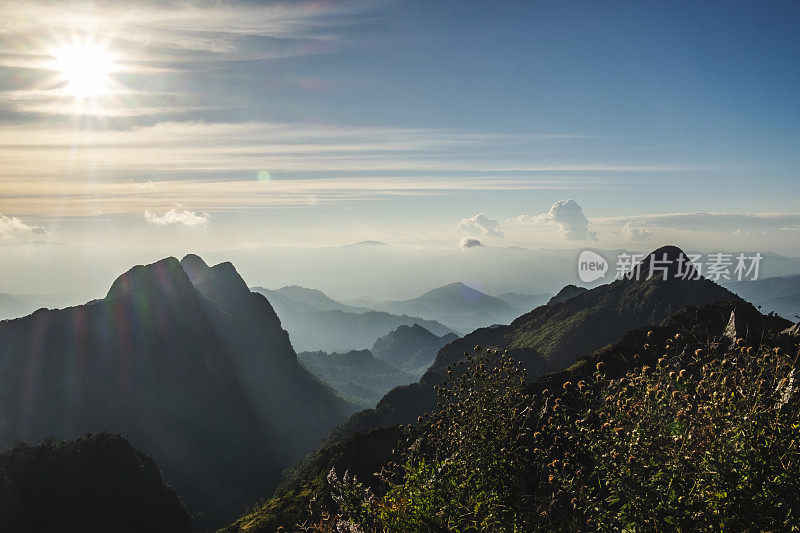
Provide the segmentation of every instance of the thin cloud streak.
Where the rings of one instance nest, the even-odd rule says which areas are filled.
[[[165,122],[153,126],[132,128],[125,130],[75,130],[66,126],[56,127],[50,125],[0,126],[0,155],[7,163],[0,170],[0,178],[24,175],[29,178],[83,179],[88,176],[100,179],[127,174],[167,175],[175,179],[180,174],[215,173],[217,178],[230,177],[237,172],[256,172],[266,168],[271,172],[377,172],[414,173],[435,172],[500,174],[509,173],[573,172],[586,174],[597,173],[692,172],[704,169],[675,166],[609,164],[602,162],[527,161],[518,159],[511,153],[506,157],[483,157],[482,151],[531,141],[531,136],[477,135],[470,132],[380,128],[351,128],[312,124]],[[607,183],[618,179],[605,176],[597,179]]]
[[[506,180],[424,179],[397,180],[390,178],[321,179],[274,180],[264,183],[257,180],[231,180],[221,181],[199,180],[159,181],[150,186],[137,182],[110,183],[77,181],[49,182],[45,188],[42,183],[10,182],[3,184],[4,193],[0,200],[0,211],[42,217],[58,213],[60,217],[91,215],[99,209],[106,215],[126,215],[141,214],[143,210],[160,211],[171,208],[178,200],[189,209],[201,209],[205,211],[256,209],[272,206],[279,207],[304,207],[335,203],[385,199],[392,196],[407,196],[439,194],[448,195],[456,191],[534,190],[558,188],[551,183],[540,183],[527,179]]]

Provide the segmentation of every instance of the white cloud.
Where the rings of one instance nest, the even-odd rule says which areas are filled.
[[[630,220],[622,226],[622,234],[625,239],[631,241],[644,241],[653,236],[653,232],[645,228],[635,226]]]
[[[11,241],[24,240],[34,235],[40,235],[45,233],[44,229],[38,226],[33,226],[26,224],[16,217],[8,217],[0,214],[0,240],[7,241]]]
[[[199,226],[205,226],[209,223],[210,216],[206,213],[197,214],[195,211],[181,210],[174,208],[168,211],[163,215],[159,216],[149,211],[144,211],[144,217],[147,223],[164,226],[168,225],[179,224],[192,227]]]
[[[480,240],[472,238],[465,237],[460,240],[459,245],[461,248],[465,249],[479,247],[483,246]]]
[[[152,180],[148,180],[144,182],[140,182],[136,181],[131,178],[128,182],[136,188],[140,190],[156,190],[156,185]]]
[[[548,212],[536,216],[522,215],[513,220],[520,223],[543,223],[554,224],[558,226],[559,233],[564,240],[597,240],[597,234],[589,229],[590,222],[583,212],[582,207],[575,201],[570,199],[559,201],[553,204]]]
[[[497,220],[489,218],[484,213],[480,213],[468,218],[462,219],[456,229],[461,232],[474,235],[482,235],[488,237],[503,238],[504,234]]]
[[[763,231],[745,231],[740,228],[738,228],[732,232],[732,235],[737,237],[752,236],[765,236],[768,234]],[[779,229],[784,229],[783,227]]]

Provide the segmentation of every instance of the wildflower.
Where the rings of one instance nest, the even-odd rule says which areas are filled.
[[[702,356],[703,354],[703,350],[701,348],[697,348],[699,349],[695,350],[695,356],[698,357]]]
[[[566,390],[570,388],[571,388],[572,384],[570,381],[567,381],[563,383],[562,387]]]
[[[605,366],[603,362],[598,362],[596,365],[597,372],[598,371],[602,371],[603,367]]]

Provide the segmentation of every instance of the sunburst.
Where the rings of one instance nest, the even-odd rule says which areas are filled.
[[[111,91],[112,79],[112,73],[116,70],[116,66],[113,55],[103,45],[90,41],[84,41],[67,44],[55,50],[52,54],[54,58],[53,67],[59,74],[60,80],[69,94],[78,99],[95,98],[107,94]]]

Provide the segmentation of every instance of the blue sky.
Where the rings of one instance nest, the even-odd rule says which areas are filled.
[[[648,248],[669,242],[693,249],[758,249],[800,256],[800,131],[800,37],[800,5],[790,2],[304,2],[63,3],[22,1],[0,7],[0,136],[0,240],[9,243],[90,243],[110,249],[170,250],[176,242],[199,251],[277,245],[316,246],[372,239],[403,245],[455,247],[466,237],[490,246]],[[87,52],[107,64],[103,73],[90,65],[76,75],[100,77],[103,87],[77,95],[75,73],[63,65]]]

